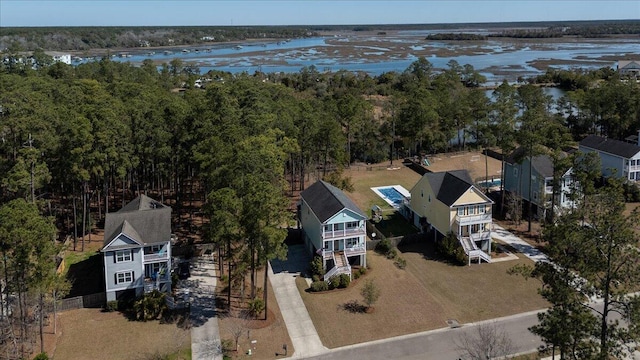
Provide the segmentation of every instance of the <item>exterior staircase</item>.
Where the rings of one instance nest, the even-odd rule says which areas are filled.
[[[485,252],[477,247],[476,243],[469,237],[458,237],[459,240],[469,260],[469,265],[471,264],[472,258],[477,258],[479,264],[483,260],[488,263],[491,263],[491,259],[490,255]]]
[[[346,254],[342,251],[332,252],[332,258],[334,263],[334,267],[325,274],[323,278],[327,282],[331,277],[342,274],[348,274],[351,278],[351,268],[348,261]]]

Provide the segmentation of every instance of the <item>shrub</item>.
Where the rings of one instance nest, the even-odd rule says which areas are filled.
[[[251,314],[255,317],[258,317],[265,309],[265,304],[262,298],[258,297],[256,297],[248,302],[248,309]]]
[[[338,276],[334,276],[329,279],[329,289],[335,289],[339,287],[340,285],[340,277]]]
[[[327,282],[325,281],[314,281],[316,282],[312,282],[310,286],[310,291],[313,292],[318,292],[327,291],[329,288],[329,286]]]
[[[360,275],[362,275],[366,274],[367,270],[367,268],[365,267],[360,267],[360,269],[358,271]]]
[[[323,276],[325,274],[324,267],[324,262],[322,257],[320,256],[314,256],[314,257],[310,263],[310,269],[311,275]]]
[[[135,302],[133,307],[136,320],[146,321],[158,319],[163,316],[168,309],[165,299],[166,294],[157,290],[145,294]]]
[[[107,302],[104,308],[105,311],[110,312],[117,311],[118,309],[118,301],[116,300],[112,300]]]
[[[361,294],[367,306],[367,307],[371,307],[378,299],[380,295],[380,290],[378,286],[371,280],[367,280],[364,286],[361,290]]]
[[[360,271],[358,270],[359,271],[354,271],[352,274],[354,280],[359,278],[360,276]]]
[[[387,259],[393,259],[397,257],[397,249],[393,248],[389,250],[385,255]]]
[[[406,261],[405,259],[401,257],[397,257],[394,263],[397,267],[401,269],[405,269],[406,267]]]
[[[349,285],[351,281],[349,274],[341,274],[339,277],[339,288],[347,288]]]
[[[321,276],[317,275],[312,275],[312,282],[320,281],[321,280]]]
[[[47,353],[43,352],[38,354],[32,359],[35,360],[49,360]]]
[[[441,240],[437,243],[436,247],[436,251],[443,257],[449,261],[456,263],[460,265],[464,265],[467,261],[467,258],[461,245],[455,234],[449,233]]]
[[[388,239],[385,238],[376,244],[375,249],[376,252],[386,255],[393,247],[391,243]]]

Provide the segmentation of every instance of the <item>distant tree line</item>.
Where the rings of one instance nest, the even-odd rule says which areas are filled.
[[[230,27],[64,27],[2,28],[0,35],[0,50],[4,49],[13,44],[17,44],[25,50],[30,51],[40,48],[47,50],[72,50],[76,51],[94,49],[129,48],[152,46],[175,46],[197,44],[205,42],[224,42],[250,39],[283,38],[296,38],[316,35],[313,31],[298,27]]]
[[[430,34],[424,39],[429,40],[450,40],[454,41],[473,40],[486,40],[487,36],[477,34],[465,33],[441,33],[437,34]]]

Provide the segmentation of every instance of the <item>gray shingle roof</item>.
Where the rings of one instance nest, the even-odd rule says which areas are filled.
[[[330,184],[322,180],[313,184],[302,192],[301,195],[302,199],[306,202],[322,224],[337,213],[346,208],[366,218],[366,216],[351,199],[346,196],[341,190]]]
[[[451,206],[458,199],[472,186],[472,180],[469,174],[466,170],[454,170],[454,171],[427,173],[424,175],[429,182],[433,191],[436,195],[436,198],[447,206]]]
[[[103,246],[107,246],[119,233],[124,233],[132,239],[142,244],[148,244],[163,243],[170,240],[171,236],[171,208],[144,195],[140,195],[118,211],[113,213],[107,213],[105,221],[105,236]]]
[[[550,156],[546,155],[538,155],[533,157],[532,166],[539,175],[543,177],[553,177],[553,162]],[[516,160],[525,156],[525,148],[519,147],[508,156],[505,160],[508,163],[514,165],[520,163]]]
[[[592,149],[597,150],[626,158],[630,158],[640,152],[640,146],[617,140],[609,139],[604,137],[593,135],[588,136],[580,142],[580,146],[586,147]]]

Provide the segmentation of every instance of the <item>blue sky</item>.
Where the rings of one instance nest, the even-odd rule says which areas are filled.
[[[19,26],[178,26],[201,25],[205,26],[248,25],[308,25],[331,24],[375,24],[497,22],[524,21],[640,19],[640,0],[605,1],[593,0],[540,0],[536,1],[516,0],[473,1],[453,0],[444,1],[428,0],[368,0],[351,1],[343,0],[320,1],[308,0],[288,0],[282,1],[250,0],[105,0],[0,0],[0,27]]]

